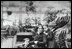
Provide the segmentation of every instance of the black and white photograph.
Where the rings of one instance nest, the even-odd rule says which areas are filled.
[[[1,1],[1,48],[71,48],[71,1]]]

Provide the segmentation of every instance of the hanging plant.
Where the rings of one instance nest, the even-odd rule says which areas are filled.
[[[12,14],[12,11],[7,11],[7,14],[10,15]]]
[[[26,11],[27,15],[29,11],[30,12],[35,13],[36,11],[35,6],[33,6],[33,2],[28,2],[26,7]]]

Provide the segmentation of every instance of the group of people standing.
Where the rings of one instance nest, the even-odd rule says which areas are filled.
[[[33,41],[38,41],[37,46],[38,46],[38,48],[61,48],[62,46],[63,45],[63,48],[66,48],[66,46],[64,42],[65,42],[65,39],[64,38],[66,37],[64,36],[65,34],[62,33],[59,35],[58,39],[56,39],[55,35],[56,36],[56,34],[57,33],[56,30],[54,30],[54,28],[52,28],[47,25],[41,25],[42,24],[39,25],[34,27],[34,29],[33,30],[30,30],[31,32],[33,32],[35,35],[33,36],[34,40]],[[9,32],[10,35],[15,35],[17,32],[21,32],[23,30],[23,31],[27,31],[25,28],[27,28],[27,27],[33,27],[28,25],[20,28],[22,28],[16,29],[15,28],[13,30],[11,29],[12,30],[12,33],[8,31],[11,31],[9,30],[9,27],[7,31]],[[62,41],[60,40],[63,39]],[[61,37],[60,39],[59,37]],[[58,40],[58,42],[56,40]],[[63,44],[61,44],[62,42]],[[29,31],[29,30],[28,30]],[[63,35],[63,36],[62,36]],[[59,42],[60,41],[60,42]]]
[[[33,32],[36,35],[33,37],[34,38],[34,41],[38,41],[39,42],[38,45],[39,47],[41,47],[41,48],[55,48],[57,47],[60,48],[63,47],[63,48],[66,48],[65,45],[64,45],[65,43],[61,44],[62,42],[65,42],[65,39],[64,38],[65,38],[65,35],[67,35],[64,33],[64,31],[62,31],[62,33],[58,37],[61,37],[61,38],[58,38],[57,39],[55,38],[57,32],[56,31],[58,29],[64,26],[69,22],[69,19],[68,16],[64,17],[61,18],[61,20],[59,20],[60,18],[56,20],[59,20],[59,21],[56,22],[56,25],[54,27],[51,27],[48,24],[45,24],[45,25],[39,24],[39,25],[34,26],[34,29],[33,30],[28,30],[28,28],[32,28],[33,26],[30,25],[20,26],[19,27],[15,28],[16,26],[14,28],[11,29],[10,26],[7,28],[7,31],[10,35],[15,35],[17,32],[26,32],[27,31],[27,32],[30,31],[30,32]],[[58,42],[56,40],[61,41],[61,42]],[[65,19],[68,18],[67,20]],[[13,32],[11,33],[11,32]],[[58,44],[58,43],[60,43]],[[67,20],[68,20],[68,21]],[[64,34],[63,33],[64,33]],[[62,39],[63,39],[63,40]],[[62,41],[61,40],[62,40]],[[61,46],[60,46],[61,45]],[[62,45],[63,45],[63,46]]]

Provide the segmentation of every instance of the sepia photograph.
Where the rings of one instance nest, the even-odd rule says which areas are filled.
[[[1,48],[71,48],[71,1],[1,1]]]

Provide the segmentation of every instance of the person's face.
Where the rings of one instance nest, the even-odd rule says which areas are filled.
[[[43,26],[44,30],[46,31],[48,29],[47,26]]]
[[[38,33],[39,35],[42,31],[42,28],[38,28]]]
[[[50,17],[50,14],[48,14],[48,17]]]
[[[40,25],[38,29],[38,33],[39,35],[42,31],[43,30],[41,26]]]
[[[29,41],[29,39],[27,38],[23,39],[26,41]]]

